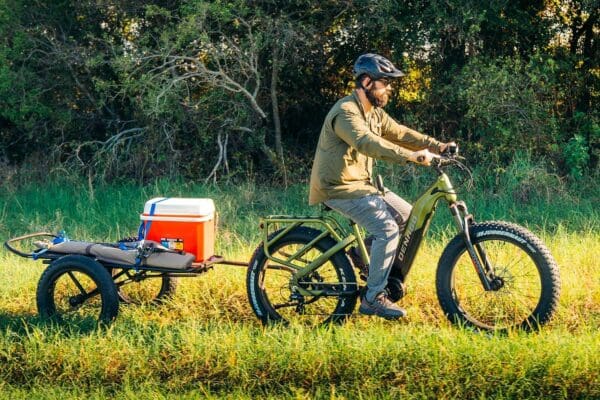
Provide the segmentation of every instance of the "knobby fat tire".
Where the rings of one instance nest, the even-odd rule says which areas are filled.
[[[250,303],[255,314],[264,325],[275,322],[287,323],[273,308],[261,287],[261,281],[269,261],[264,251],[264,246],[261,241],[251,258],[247,275],[247,292]],[[294,244],[307,244],[323,232],[318,230],[305,227],[298,227],[293,229],[287,234],[271,246],[270,251],[274,252],[285,245]],[[336,270],[337,275],[343,277],[339,282],[344,282],[351,286],[357,285],[354,271],[344,252],[338,252],[329,259]],[[342,322],[351,314],[355,307],[358,296],[352,296],[340,297],[333,315],[328,316],[323,323]],[[330,237],[326,237],[315,244],[315,248],[324,253],[337,243]],[[268,236],[270,240],[281,231],[277,231]]]
[[[61,316],[57,313],[55,301],[55,289],[56,281],[62,276],[71,271],[79,272],[88,276],[95,283],[98,290],[101,301],[101,305],[98,316],[98,322],[104,325],[108,325],[117,317],[119,303],[117,289],[110,274],[103,265],[88,257],[80,255],[68,255],[60,258],[53,262],[43,273],[40,278],[37,289],[37,305],[40,316],[44,319],[56,319],[60,320]]]
[[[557,264],[547,248],[539,238],[529,231],[518,225],[502,221],[493,221],[475,224],[470,227],[470,236],[474,246],[476,243],[493,240],[510,243],[520,248],[534,263],[537,268],[541,285],[541,293],[536,306],[527,318],[513,327],[528,330],[535,330],[549,321],[557,309],[560,290],[560,278]],[[457,235],[446,247],[439,261],[436,277],[436,286],[438,298],[441,306],[446,315],[451,322],[480,329],[490,329],[469,317],[468,313],[457,304],[453,291],[452,282],[453,271],[460,256],[466,252],[466,246],[462,235]],[[474,268],[471,273],[476,274]]]

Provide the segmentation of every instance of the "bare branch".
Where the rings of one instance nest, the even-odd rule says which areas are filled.
[[[158,60],[159,64],[151,68],[148,72],[157,76],[172,75],[172,77],[159,93],[156,99],[157,103],[180,82],[196,79],[200,82],[233,94],[241,94],[248,103],[253,111],[262,119],[267,119],[267,114],[258,101],[258,95],[261,89],[261,72],[258,65],[260,49],[250,23],[242,18],[238,18],[239,23],[245,30],[244,42],[239,41],[225,34],[220,28],[215,31],[208,31],[202,20],[198,22],[208,37],[217,37],[218,39],[207,40],[200,43],[194,42],[187,51],[182,50],[177,54],[171,51],[142,58],[141,60],[152,62]]]

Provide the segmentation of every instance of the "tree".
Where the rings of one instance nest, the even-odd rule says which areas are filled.
[[[536,157],[550,157],[563,172],[578,176],[597,165],[600,142],[598,86],[600,16],[597,0],[496,0],[484,3],[470,0],[353,1],[199,0],[155,0],[132,3],[124,0],[82,1],[0,0],[0,157],[16,164],[28,162],[45,169],[61,168],[107,179],[123,177],[145,180],[161,175],[213,180],[252,176],[283,182],[306,178],[323,119],[333,102],[353,89],[352,66],[358,54],[376,52],[387,56],[407,72],[388,111],[399,120],[436,137],[471,143],[472,155],[482,155],[481,162],[506,162],[512,154],[511,134],[527,132],[533,140],[520,143]]]
[[[161,82],[162,88],[155,99],[159,101],[169,92],[185,87],[185,91],[191,94],[191,98],[186,102],[188,106],[201,105],[214,89],[224,95],[228,103],[222,110],[244,109],[244,112],[222,114],[217,113],[212,117],[221,121],[220,131],[217,137],[219,152],[216,163],[207,179],[213,178],[221,164],[227,168],[227,146],[230,132],[242,132],[256,137],[262,154],[285,177],[285,160],[282,142],[281,120],[279,108],[278,89],[281,68],[290,64],[289,52],[299,35],[285,16],[271,17],[249,9],[241,3],[233,5],[213,4],[197,2],[176,24],[172,33],[148,54],[140,58],[141,66],[137,68],[138,72],[148,71],[154,79]],[[274,132],[274,151],[266,142],[265,126],[271,125]],[[198,112],[205,112],[206,108],[197,106]]]

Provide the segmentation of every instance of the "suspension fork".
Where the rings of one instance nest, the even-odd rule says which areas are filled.
[[[473,217],[468,212],[467,206],[464,202],[460,201],[449,205],[451,213],[454,218],[456,224],[463,236],[467,250],[473,264],[481,282],[485,290],[489,291],[493,290],[491,283],[490,275],[493,276],[493,270],[487,258],[484,248],[479,244],[473,245],[470,235],[469,228],[473,221]]]

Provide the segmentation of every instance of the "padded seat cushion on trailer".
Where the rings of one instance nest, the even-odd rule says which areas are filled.
[[[136,249],[124,250],[118,248],[97,243],[84,242],[78,241],[68,241],[49,246],[49,251],[67,254],[78,254],[92,256],[96,257],[100,261],[120,265],[135,265],[138,253]],[[196,256],[188,252],[183,254],[158,250],[153,252],[148,257],[143,258],[140,265],[147,266],[180,269],[185,269],[190,268]]]

